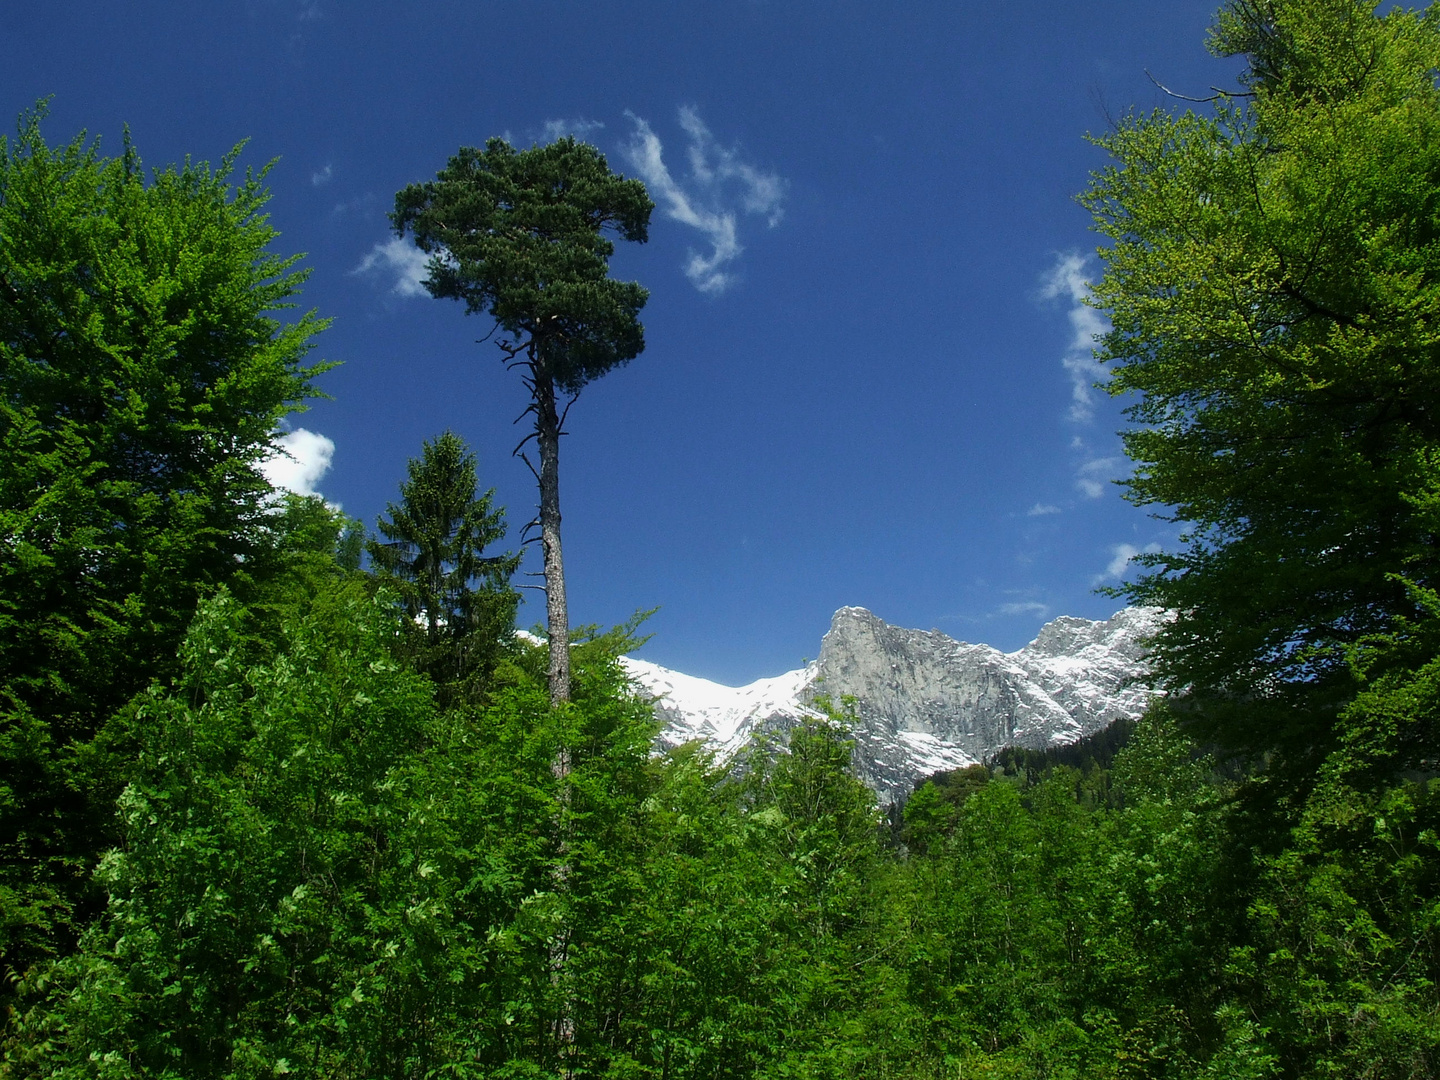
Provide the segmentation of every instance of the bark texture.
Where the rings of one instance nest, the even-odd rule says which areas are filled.
[[[568,619],[562,551],[558,460],[559,454],[560,420],[557,414],[553,379],[543,372],[537,372],[535,378],[536,411],[536,433],[540,460],[539,481],[540,506],[539,511],[547,610],[549,653],[548,681],[552,706],[570,700],[571,676],[569,650]],[[568,772],[568,760],[557,761],[557,776]]]

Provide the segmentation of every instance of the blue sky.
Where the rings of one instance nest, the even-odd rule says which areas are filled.
[[[1088,339],[1104,322],[1081,303],[1096,241],[1074,197],[1105,157],[1083,137],[1129,111],[1172,106],[1145,75],[1192,95],[1231,80],[1238,65],[1204,52],[1209,0],[1097,0],[1084,4],[653,2],[379,3],[331,0],[119,4],[54,0],[43,5],[0,2],[6,61],[0,68],[0,103],[11,117],[53,94],[45,132],[52,145],[87,130],[115,153],[125,124],[147,165],[218,158],[246,138],[245,164],[279,160],[269,178],[278,251],[307,253],[304,304],[335,320],[313,355],[343,362],[321,384],[332,397],[294,419],[294,444],[317,490],[372,527],[423,441],[450,427],[468,440],[517,533],[536,503],[531,475],[510,453],[525,392],[483,338],[489,325],[419,291],[407,247],[394,244],[385,216],[399,187],[431,177],[457,148],[500,134],[523,146],[570,131],[598,145],[616,170],[645,178],[657,203],[648,245],[621,247],[611,271],[648,287],[646,352],[586,390],[572,412],[561,456],[565,554],[573,622],[610,624],[655,606],[646,659],[731,684],[781,672],[814,655],[836,607],[861,604],[891,622],[1017,649],[1054,615],[1108,616],[1119,604],[1093,590],[1120,577],[1128,554],[1173,541],[1176,528],[1125,504],[1110,481],[1124,473],[1119,405],[1092,391]],[[521,622],[544,617],[532,601]]]

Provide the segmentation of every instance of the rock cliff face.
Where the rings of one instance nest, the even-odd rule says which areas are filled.
[[[662,748],[701,738],[726,757],[758,734],[771,733],[782,738],[804,715],[815,715],[814,698],[823,694],[835,703],[854,698],[857,772],[885,803],[908,794],[917,779],[939,770],[965,767],[1007,746],[1043,747],[1066,744],[1103,728],[1117,718],[1139,716],[1151,693],[1133,680],[1146,674],[1143,641],[1158,627],[1162,614],[1152,609],[1127,609],[1102,622],[1062,616],[1045,625],[1032,643],[1013,653],[957,641],[939,632],[894,628],[863,608],[845,607],[836,612],[816,661],[808,667],[737,688],[726,687],[631,658],[625,663],[639,687],[656,697],[655,709],[664,726],[659,741]]]

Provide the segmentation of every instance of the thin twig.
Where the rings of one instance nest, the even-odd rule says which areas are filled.
[[[569,411],[580,395],[580,391],[576,390],[572,395],[562,411],[557,424],[557,429],[563,429],[564,424]],[[560,430],[558,434],[565,434],[564,430]]]
[[[482,344],[494,336],[497,331],[501,329],[500,323],[497,320],[494,324],[489,332],[482,339],[477,339],[476,344]]]
[[[1214,86],[1209,87],[1215,93],[1209,97],[1194,97],[1176,93],[1161,83],[1146,69],[1145,74],[1155,86],[1167,95],[1180,100],[1195,103],[1207,103],[1230,98],[1252,98],[1257,95],[1253,92],[1228,91]]]

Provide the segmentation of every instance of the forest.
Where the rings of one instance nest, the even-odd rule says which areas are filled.
[[[558,470],[567,399],[642,351],[645,289],[607,274],[615,240],[644,241],[651,200],[584,142],[462,148],[435,180],[397,193],[392,224],[430,257],[427,289],[497,327],[484,362],[510,364],[529,391],[539,515],[506,549],[507,523],[462,439],[444,431],[417,448],[394,502],[372,527],[265,481],[283,419],[323,393],[325,366],[306,359],[326,319],[298,306],[306,273],[267,221],[265,175],[194,162],[148,170],[129,141],[113,159],[82,138],[47,144],[41,102],[0,147],[0,1077],[655,1078],[1429,1078],[1440,1073],[1440,73],[1440,14],[1356,0],[1228,0],[1215,16],[1208,47],[1245,63],[1238,86],[1166,111],[1128,114],[1095,139],[1109,160],[1079,197],[1103,242],[1092,301],[1111,321],[1095,349],[1128,413],[1126,498],[1181,526],[1175,550],[1148,553],[1120,596],[1174,613],[1150,645],[1157,702],[1144,717],[1070,749],[1007,751],[986,764],[930,778],[888,814],[850,771],[847,703],[727,762],[696,745],[654,754],[655,715],[617,663],[643,640],[643,616],[612,629],[569,625],[561,555]],[[543,546],[546,634],[516,635],[518,543]]]

